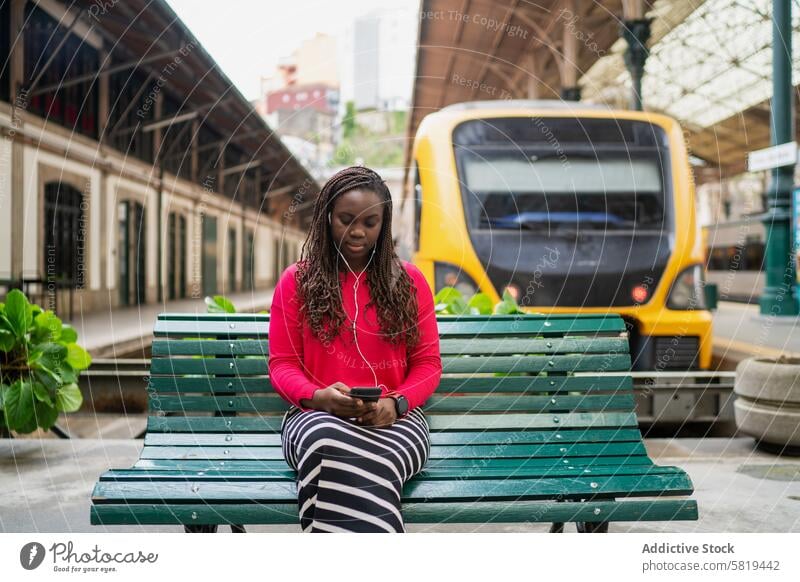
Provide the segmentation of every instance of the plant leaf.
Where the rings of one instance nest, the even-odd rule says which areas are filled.
[[[38,400],[34,402],[34,409],[35,421],[38,426],[44,429],[49,429],[56,423],[58,416],[58,411],[52,403],[45,403]]]
[[[17,289],[13,289],[7,295],[5,305],[5,315],[10,326],[12,332],[17,339],[23,339],[32,323],[32,309],[25,295]]]
[[[52,406],[53,402],[49,390],[44,385],[38,382],[33,382],[32,385],[34,396],[38,401],[47,403]]]
[[[26,433],[34,431],[37,427],[34,406],[35,399],[31,383],[17,380],[6,390],[4,398],[4,409],[7,426],[12,430],[22,433]]]
[[[0,411],[2,411],[4,407],[4,397],[6,392],[9,388],[8,386],[4,384],[0,384]]]
[[[75,412],[81,407],[83,400],[82,394],[79,388],[76,384],[73,383],[60,386],[56,393],[56,410],[63,412]]]
[[[60,339],[62,342],[67,344],[76,342],[78,337],[76,330],[71,326],[67,325],[63,325],[61,332]]]
[[[66,361],[74,371],[80,371],[89,367],[91,363],[91,357],[82,347],[75,343],[71,343],[67,345],[67,354]]]
[[[514,298],[506,288],[503,293],[503,300],[496,305],[494,309],[494,314],[524,314],[524,312],[520,309],[518,304]]]
[[[15,335],[10,330],[3,327],[3,325],[5,318],[4,316],[0,316],[0,351],[4,352],[8,352],[13,350],[17,342]]]
[[[55,341],[60,339],[62,331],[62,322],[52,311],[48,310],[41,313],[35,317],[33,322],[34,328],[32,335],[32,341],[41,342]]]
[[[235,307],[228,299],[221,295],[214,295],[216,296],[204,298],[207,306],[207,313],[236,313]]]
[[[444,287],[438,292],[434,298],[435,304],[442,304],[446,305],[446,309],[436,310],[443,314],[447,313],[457,315],[469,313],[470,310],[461,292],[455,288],[451,287]]]
[[[65,361],[68,355],[68,351],[67,347],[61,344],[51,342],[38,345],[29,355],[28,360],[28,365],[34,370],[39,370],[52,376],[59,384],[62,383],[61,372],[64,367]]]
[[[490,297],[484,293],[477,293],[471,297],[468,303],[468,307],[476,309],[476,314],[485,315],[490,315],[493,309],[493,305]]]

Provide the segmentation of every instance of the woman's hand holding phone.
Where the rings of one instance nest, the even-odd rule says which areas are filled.
[[[365,402],[358,398],[354,398],[349,395],[350,387],[341,382],[337,382],[327,387],[316,390],[311,401],[311,408],[328,412],[334,415],[346,418],[361,417],[373,411],[377,408],[377,403],[373,402]]]
[[[387,427],[392,425],[397,419],[397,413],[394,399],[388,397],[384,397],[379,400],[375,409],[362,416],[357,417],[357,423],[364,426],[377,427]]]

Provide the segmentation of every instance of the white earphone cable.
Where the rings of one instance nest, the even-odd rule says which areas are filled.
[[[358,342],[356,326],[359,310],[357,294],[361,276],[365,273],[375,254],[375,247],[373,247],[370,257],[364,269],[357,275],[351,267],[339,248],[339,246],[333,243],[337,250],[338,256],[341,256],[349,271],[355,276],[356,280],[354,287],[354,293],[355,315],[353,319],[353,323],[352,330],[356,347],[359,354],[370,370],[373,376],[375,387],[379,387],[377,376],[373,368],[363,353]]]

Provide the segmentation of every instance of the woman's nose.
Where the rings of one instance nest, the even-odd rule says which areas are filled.
[[[359,227],[355,226],[357,227],[352,227],[349,233],[350,237],[351,238],[358,239],[363,238],[365,237],[365,233],[363,229],[364,228]]]

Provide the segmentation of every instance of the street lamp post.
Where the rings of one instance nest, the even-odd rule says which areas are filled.
[[[791,197],[795,164],[772,168],[766,199],[767,205],[763,218],[765,233],[765,286],[759,301],[761,315],[780,316],[797,315],[799,311],[795,286],[795,271],[791,230]],[[794,140],[793,99],[793,89],[791,77],[791,58],[792,53],[791,38],[791,0],[773,0],[772,26],[773,30],[773,96],[771,104],[771,146],[780,145]]]

